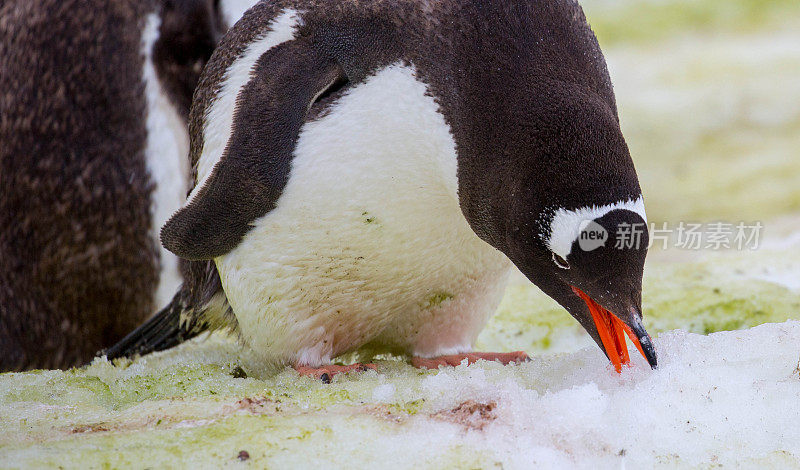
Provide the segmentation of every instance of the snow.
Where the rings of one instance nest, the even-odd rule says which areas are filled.
[[[566,354],[535,356],[530,363],[506,367],[487,362],[423,373],[398,360],[379,361],[381,371],[338,377],[328,386],[288,371],[265,379],[232,379],[223,365],[237,353],[227,342],[215,339],[135,363],[126,369],[98,361],[85,371],[15,374],[0,376],[0,395],[5,412],[0,419],[0,455],[4,466],[132,464],[138,466],[179,462],[207,467],[236,463],[239,450],[247,450],[254,464],[279,467],[321,465],[343,467],[354,463],[404,469],[422,466],[456,466],[468,462],[480,467],[527,468],[532,466],[588,468],[800,465],[800,348],[800,322],[792,321],[705,336],[678,331],[661,334],[656,340],[661,367],[653,372],[640,360],[617,376],[595,346]],[[145,395],[162,386],[146,400],[128,402],[131,393]],[[39,434],[31,433],[24,422],[38,420]]]

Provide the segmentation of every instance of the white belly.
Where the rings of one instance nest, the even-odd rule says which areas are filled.
[[[236,249],[215,260],[225,292],[236,316],[245,342],[267,362],[318,365],[368,342],[425,356],[467,351],[500,300],[511,264],[505,256],[473,234],[458,204],[455,147],[451,134],[436,106],[410,68],[393,65],[345,95],[323,119],[305,124],[298,141],[289,181],[275,209],[260,219]]]

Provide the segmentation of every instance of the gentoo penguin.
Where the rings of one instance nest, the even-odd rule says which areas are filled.
[[[185,283],[170,306],[107,352],[109,358],[167,348],[206,329],[232,329],[265,364],[292,365],[303,373],[324,377],[355,367],[331,366],[333,358],[361,347],[408,354],[416,366],[429,367],[482,358],[510,362],[526,358],[525,353],[473,353],[473,342],[497,306],[513,265],[570,312],[599,344],[617,368],[629,360],[624,333],[628,333],[653,368],[657,365],[654,347],[641,322],[641,282],[647,246],[644,205],[634,165],[621,132],[611,83],[602,53],[578,3],[573,0],[280,0],[257,3],[223,39],[200,79],[190,115],[191,156],[195,184],[185,204],[161,229],[162,244],[186,261]],[[631,230],[638,234],[636,243],[628,243]]]
[[[181,282],[177,258],[158,245],[158,229],[185,200],[190,172],[186,156],[189,145],[187,122],[191,98],[201,70],[226,28],[218,0],[8,0],[0,3],[0,188],[0,342],[0,371],[79,365],[93,356],[99,349],[115,343],[158,308],[168,303]]]

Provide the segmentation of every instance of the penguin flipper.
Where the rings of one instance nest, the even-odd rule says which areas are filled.
[[[182,300],[183,296],[180,290],[168,305],[113,346],[99,353],[111,360],[122,357],[130,357],[168,349],[186,341],[209,329],[209,324],[198,316],[189,314]]]
[[[253,70],[254,77],[239,92],[224,156],[200,156],[213,169],[193,190],[186,205],[177,211],[160,230],[161,242],[165,248],[186,260],[211,260],[234,250],[253,226],[253,222],[275,208],[288,179],[298,135],[313,104],[327,93],[344,86],[348,81],[345,71],[334,57],[309,38],[305,38],[283,43],[272,48]],[[191,145],[195,154],[205,148],[206,131],[204,126],[201,131],[193,131]],[[202,106],[204,101],[196,99],[192,108],[193,117],[202,112],[205,120],[217,110],[215,101],[210,111]],[[212,86],[202,80],[195,96],[207,95]],[[194,166],[200,166],[193,156]],[[211,69],[216,65],[212,58]]]

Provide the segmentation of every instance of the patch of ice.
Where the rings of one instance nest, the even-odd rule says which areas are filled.
[[[213,423],[215,420],[206,419],[201,420],[184,420],[176,424],[175,424],[174,428],[177,429],[194,428],[208,425]]]
[[[372,398],[375,402],[382,403],[387,403],[392,401],[395,397],[395,385],[388,383],[381,385],[377,386],[373,391]]]

